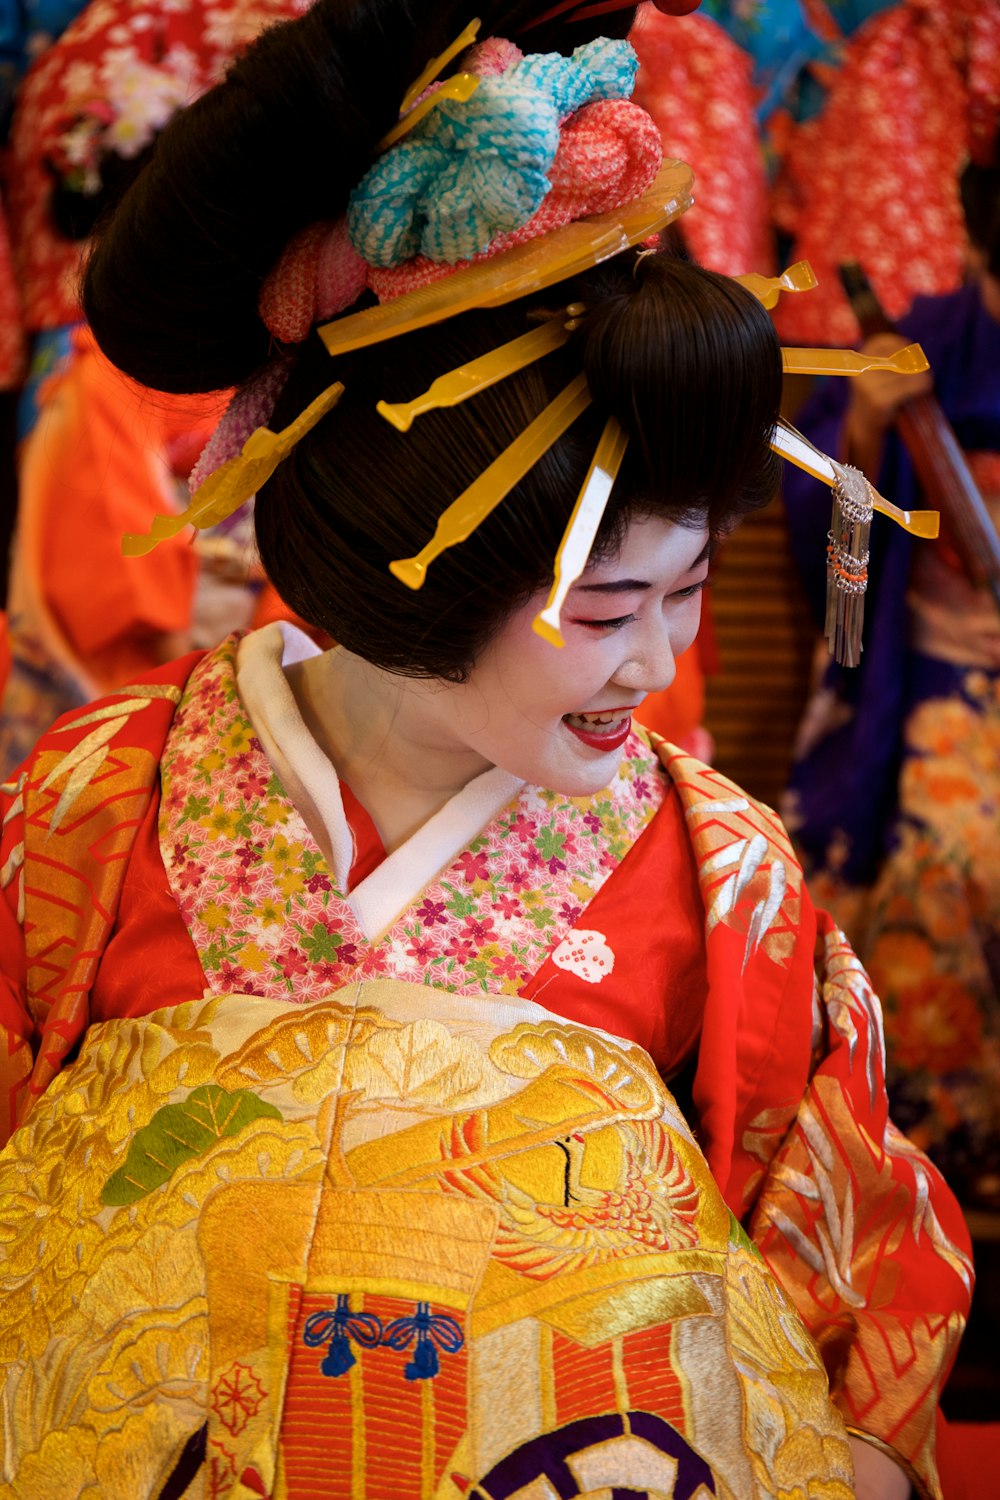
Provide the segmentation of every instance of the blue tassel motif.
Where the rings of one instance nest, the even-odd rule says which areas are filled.
[[[464,1345],[464,1336],[461,1326],[456,1319],[446,1314],[432,1314],[429,1303],[419,1302],[414,1315],[393,1320],[385,1329],[382,1338],[383,1345],[398,1350],[405,1350],[415,1343],[412,1357],[403,1371],[407,1381],[433,1379],[440,1371],[439,1353],[455,1353]]]
[[[324,1375],[335,1378],[345,1375],[357,1361],[351,1345],[351,1339],[363,1348],[376,1349],[382,1340],[383,1330],[381,1320],[373,1314],[351,1312],[346,1294],[338,1294],[335,1308],[314,1313],[307,1319],[303,1331],[303,1341],[310,1349],[330,1345],[319,1367]]]

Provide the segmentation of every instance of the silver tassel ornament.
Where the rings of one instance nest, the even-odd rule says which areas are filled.
[[[833,491],[832,517],[827,550],[827,594],[825,632],[829,650],[839,664],[850,667],[858,666],[861,657],[865,591],[867,587],[870,531],[873,513],[872,492],[868,481],[858,468],[833,462],[837,478]]]

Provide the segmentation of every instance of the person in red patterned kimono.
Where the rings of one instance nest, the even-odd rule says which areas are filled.
[[[713,539],[772,494],[781,358],[769,318],[743,286],[643,245],[541,284],[555,246],[643,241],[690,197],[684,164],[661,163],[656,128],[628,99],[636,63],[626,42],[521,3],[485,7],[494,36],[463,55],[472,101],[441,99],[397,145],[383,141],[409,85],[470,19],[467,5],[439,3],[429,18],[394,0],[344,7],[323,0],[303,19],[269,33],[169,132],[91,261],[85,300],[98,341],[129,374],[163,389],[245,385],[203,466],[199,521],[251,483],[261,559],[284,599],[339,644],[323,652],[293,626],[275,625],[176,663],[60,720],[1,794],[2,1097],[9,1140],[0,1157],[0,1496],[504,1498],[637,1494],[653,1497],[937,1497],[935,1406],[969,1307],[971,1267],[961,1214],[940,1176],[887,1119],[879,1003],[842,934],[812,906],[779,820],[708,766],[633,727],[631,715],[693,637]],[[536,628],[561,542],[595,455],[616,471],[593,547],[560,608],[561,649]],[[531,290],[498,306],[455,311],[460,288],[525,265],[516,238],[528,243]],[[506,375],[440,411],[426,388],[502,346]],[[449,316],[385,342],[369,338],[381,317],[420,314],[443,294]],[[489,500],[427,552],[427,538],[485,489]],[[398,431],[382,416],[426,389],[421,415]],[[311,328],[340,310],[324,336],[356,344],[332,359]],[[422,587],[399,577],[425,547]]]

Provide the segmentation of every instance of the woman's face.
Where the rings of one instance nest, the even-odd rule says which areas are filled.
[[[687,529],[656,517],[631,521],[619,553],[589,567],[569,593],[562,610],[563,649],[553,647],[535,633],[531,622],[547,600],[542,592],[511,617],[478,660],[466,682],[440,691],[433,699],[456,749],[463,748],[487,765],[497,765],[528,782],[571,795],[588,795],[606,786],[614,777],[633,712],[647,695],[671,685],[677,656],[693,643],[701,617],[701,591],[708,575],[708,529]]]

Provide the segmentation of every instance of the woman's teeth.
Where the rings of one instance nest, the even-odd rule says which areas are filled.
[[[572,727],[597,732],[601,730],[622,724],[629,714],[619,711],[618,712],[598,714],[571,713],[563,716],[566,723]]]

